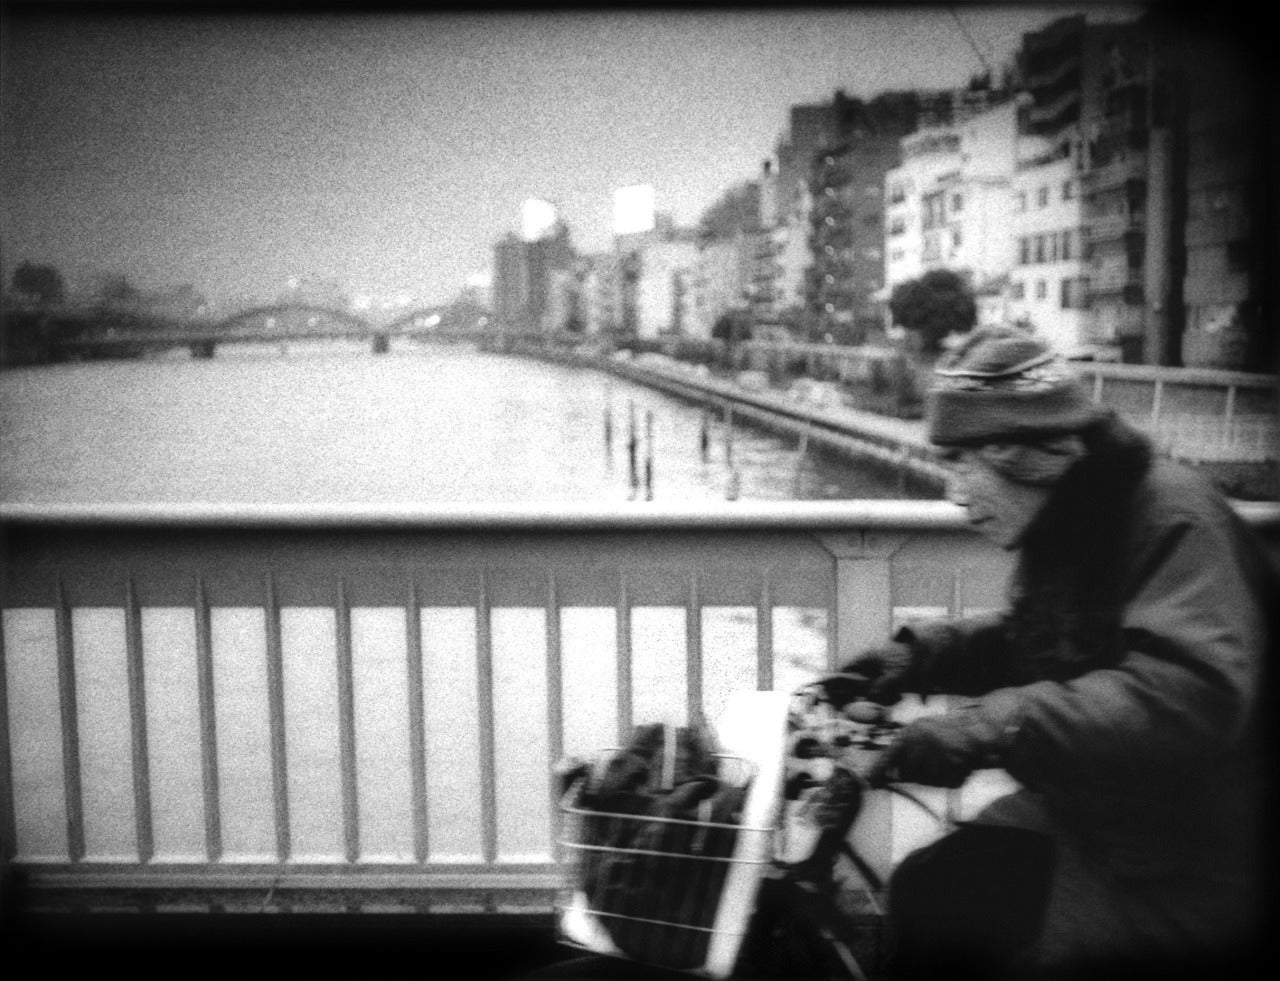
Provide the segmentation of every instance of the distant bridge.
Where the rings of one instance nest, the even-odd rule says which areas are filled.
[[[78,356],[115,356],[186,347],[197,357],[211,357],[219,344],[269,343],[343,339],[369,341],[375,354],[387,351],[392,337],[447,340],[479,338],[481,333],[439,328],[440,313],[435,307],[396,311],[381,323],[346,309],[322,304],[281,303],[248,308],[216,321],[198,318],[160,317],[146,313],[99,307],[54,307],[4,310],[9,347],[29,346],[46,355],[36,360],[59,359]]]

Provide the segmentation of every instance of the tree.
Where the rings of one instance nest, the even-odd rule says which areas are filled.
[[[972,329],[977,320],[977,308],[975,298],[966,278],[954,270],[939,269],[928,271],[918,279],[905,281],[894,287],[888,304],[895,322],[920,337],[922,350],[930,355],[940,353],[943,338],[952,333],[965,333]]]
[[[55,267],[48,265],[40,265],[25,261],[15,269],[12,279],[12,287],[15,292],[45,305],[61,304],[65,299],[66,291],[62,276]]]
[[[142,299],[141,292],[122,274],[113,274],[104,280],[99,291],[101,300],[106,304],[114,306],[131,306],[138,303]]]
[[[724,340],[732,343],[742,340],[749,340],[751,336],[751,321],[749,312],[741,308],[733,308],[721,314],[713,324],[711,335],[713,339]]]

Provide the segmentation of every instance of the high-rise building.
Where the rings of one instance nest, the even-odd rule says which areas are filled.
[[[789,125],[786,135],[780,140],[776,149],[776,172],[773,211],[774,220],[782,225],[802,218],[801,209],[810,179],[814,160],[820,151],[839,142],[840,136],[837,102],[823,104],[792,106],[789,113]],[[836,100],[843,98],[844,93],[838,90]]]
[[[509,233],[495,245],[492,287],[494,318],[499,329],[518,332],[540,330],[544,323],[552,277],[559,271],[573,268],[574,254],[567,226],[557,220],[544,229],[540,237],[531,240]]]
[[[1114,346],[1125,360],[1167,365],[1190,364],[1274,371],[1275,333],[1266,324],[1271,274],[1264,244],[1270,241],[1251,217],[1265,210],[1264,160],[1275,125],[1257,88],[1258,67],[1239,38],[1147,14],[1142,19],[1112,24],[1089,24],[1082,15],[1063,18],[1024,38],[1019,67],[1031,100],[1023,117],[1023,132],[1069,143],[1071,133],[1082,138],[1081,177],[1090,332],[1093,343]]]
[[[1097,93],[1095,98],[1081,101],[1080,128],[1087,141],[1083,184],[1093,336],[1096,342],[1117,346],[1126,361],[1168,362],[1154,350],[1153,337],[1167,331],[1167,284],[1171,281],[1168,207],[1151,207],[1153,197],[1172,202],[1170,143],[1155,134],[1150,113],[1151,69],[1148,38],[1135,22],[1120,25],[1088,25],[1080,35],[1081,83],[1086,93]]]
[[[1280,342],[1274,323],[1275,304],[1274,191],[1268,187],[1276,127],[1272,98],[1257,85],[1261,69],[1246,47],[1226,37],[1202,36],[1184,29],[1178,33],[1155,31],[1152,115],[1158,137],[1169,143],[1168,204],[1173,271],[1168,305],[1173,314],[1147,342],[1165,362],[1269,372],[1276,371]]]
[[[1083,212],[1085,275],[1079,278],[1088,284],[1087,342],[1120,350],[1126,360],[1140,360],[1147,327],[1147,279],[1164,280],[1168,251],[1160,247],[1159,217],[1147,210],[1150,125],[1148,114],[1149,68],[1145,36],[1134,23],[1092,24],[1081,14],[1058,19],[1041,30],[1024,35],[1018,61],[1024,90],[1028,95],[1021,118],[1021,133],[1066,148],[1079,138],[1080,200]],[[1040,275],[1018,275],[1012,283],[1014,290],[1039,289],[1050,278],[1035,251],[1051,230],[1019,229],[1019,270],[1035,265]],[[1040,196],[1049,179],[1027,174],[1020,181],[1020,192]],[[1031,261],[1023,264],[1024,240],[1030,241]],[[1010,297],[1024,308],[1036,298]],[[1148,251],[1149,239],[1158,246]]]
[[[611,250],[590,256],[587,261],[587,269],[584,274],[582,289],[584,315],[587,333],[593,335],[614,333],[620,330],[621,318],[620,309],[622,255]]]
[[[697,262],[697,237],[692,231],[671,231],[638,250],[635,298],[635,334],[642,338],[652,338],[662,334],[676,334],[684,332],[690,321],[689,306],[691,299],[689,288]]]
[[[734,236],[707,240],[700,243],[691,281],[692,297],[687,335],[706,339],[714,336],[716,325],[723,317],[746,310],[753,263],[752,236],[745,231]]]
[[[879,329],[883,322],[882,305],[885,268],[885,176],[899,164],[901,139],[915,130],[926,105],[936,110],[936,97],[915,92],[887,92],[865,102],[837,91],[835,105],[838,124],[838,141],[821,150],[814,158],[810,182],[812,200],[809,218],[809,244],[812,261],[807,278],[805,298],[810,331],[847,343],[861,343],[868,333]]]
[[[925,270],[925,198],[943,179],[960,173],[960,134],[953,126],[923,126],[900,141],[900,163],[885,174],[885,289],[882,295],[886,298],[896,285],[921,276]]]
[[[1019,161],[1012,182],[1012,214],[1007,226],[1013,237],[1012,265],[1005,294],[1004,319],[1026,324],[1064,353],[1078,354],[1089,348],[1092,340],[1088,274],[1090,269],[1084,254],[1086,228],[1080,178],[1083,165],[1079,140],[1067,139],[1059,143],[1040,138],[1022,138],[1028,152]]]
[[[526,243],[514,233],[509,233],[494,245],[494,265],[492,279],[492,308],[496,327],[501,330],[522,330],[528,295],[528,267],[526,259]]]

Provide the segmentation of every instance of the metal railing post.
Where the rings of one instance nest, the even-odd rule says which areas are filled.
[[[891,558],[909,538],[906,534],[860,530],[847,533],[819,533],[817,538],[835,559],[836,573],[834,623],[835,627],[834,668],[844,662],[860,649],[885,642],[892,628],[893,605],[891,571]]]
[[[828,647],[833,660],[829,667],[836,669],[861,649],[889,640],[893,621],[892,558],[909,538],[907,534],[862,529],[845,533],[818,533],[817,538],[835,560],[834,643]],[[872,867],[886,875],[892,866],[894,842],[894,809],[889,802],[869,801],[859,823],[859,849]]]

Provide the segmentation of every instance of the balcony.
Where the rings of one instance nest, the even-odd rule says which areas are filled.
[[[1028,120],[1036,128],[1056,123],[1069,110],[1074,108],[1078,111],[1080,96],[1078,89],[1069,89],[1061,95],[1044,105],[1031,107],[1028,113]]]
[[[1034,90],[1046,88],[1061,80],[1069,73],[1080,68],[1081,64],[1081,58],[1078,51],[1072,51],[1063,55],[1058,62],[1050,67],[1029,74],[1027,81],[1028,87]]]
[[[1089,272],[1090,293],[1094,296],[1113,295],[1136,287],[1140,290],[1144,283],[1143,270],[1130,265],[1124,256],[1118,259],[1094,260],[1090,263]]]
[[[1147,156],[1145,152],[1130,152],[1122,158],[1108,164],[1085,171],[1081,177],[1086,191],[1100,191],[1123,186],[1127,181],[1146,178]]]
[[[1197,219],[1190,219],[1186,222],[1185,235],[1185,244],[1192,248],[1224,244],[1228,242],[1246,239],[1252,234],[1254,226],[1250,216],[1246,211],[1223,210]]]
[[[1146,211],[1125,209],[1120,212],[1097,217],[1087,218],[1086,235],[1093,242],[1114,240],[1131,233],[1141,233],[1145,231]]]

